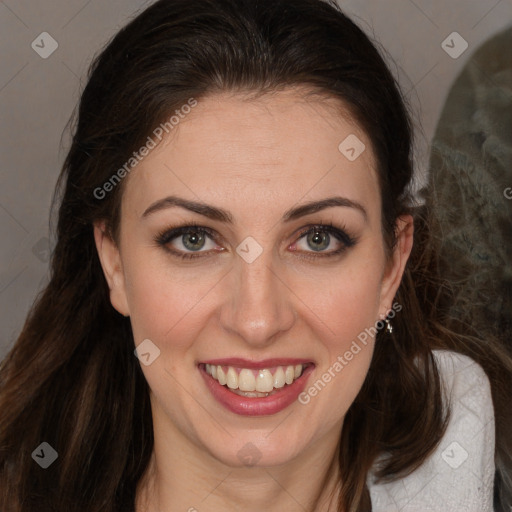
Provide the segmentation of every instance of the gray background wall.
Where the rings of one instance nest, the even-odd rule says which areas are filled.
[[[84,76],[91,59],[120,27],[151,1],[131,0],[113,0],[106,2],[94,0],[2,0],[0,4],[0,266],[0,359],[13,344],[22,326],[31,303],[48,279],[48,259],[52,238],[49,232],[49,207],[56,180],[68,147],[68,136],[63,131],[84,86]],[[450,85],[476,48],[485,40],[512,22],[512,2],[506,0],[339,0],[340,4],[364,30],[381,43],[395,62],[393,69],[412,104],[417,122],[423,133],[418,143],[417,166],[419,184],[424,180],[430,140]],[[460,38],[447,37],[455,31],[468,43],[468,49]]]

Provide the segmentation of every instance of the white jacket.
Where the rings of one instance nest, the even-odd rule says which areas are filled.
[[[371,496],[373,512],[493,512],[494,460],[495,436],[494,413],[489,381],[481,367],[473,359],[449,351],[439,350],[433,352],[438,363],[441,376],[451,403],[451,418],[446,432],[438,447],[419,468],[407,477],[388,484],[375,484],[373,470],[368,476],[367,482]]]

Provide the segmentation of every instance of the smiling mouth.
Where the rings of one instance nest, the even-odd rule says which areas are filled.
[[[280,391],[290,385],[302,376],[306,368],[313,365],[313,363],[306,363],[297,365],[277,366],[271,368],[253,369],[235,367],[209,364],[202,365],[206,373],[223,386],[235,394],[249,398],[260,398],[270,396]]]

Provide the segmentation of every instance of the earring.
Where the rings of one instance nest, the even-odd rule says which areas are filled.
[[[388,334],[392,334],[393,330],[393,327],[389,319],[385,319],[386,325],[386,331]]]

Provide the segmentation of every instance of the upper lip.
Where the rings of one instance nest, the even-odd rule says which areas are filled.
[[[261,369],[279,366],[285,366],[303,364],[309,363],[313,364],[313,360],[298,358],[274,358],[259,360],[240,358],[224,358],[222,359],[215,359],[202,361],[203,364],[207,364],[219,366],[230,366],[251,369]]]

